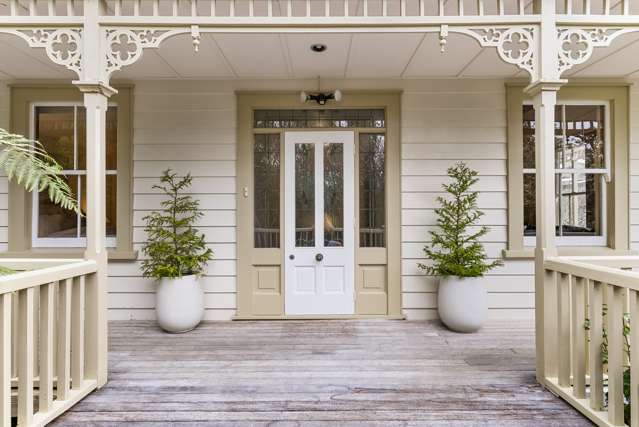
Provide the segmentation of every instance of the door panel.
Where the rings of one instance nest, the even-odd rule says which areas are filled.
[[[287,315],[354,314],[354,175],[353,132],[285,132],[285,238],[286,242],[285,311]]]

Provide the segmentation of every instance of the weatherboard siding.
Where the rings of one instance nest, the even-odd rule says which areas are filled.
[[[507,242],[507,179],[506,106],[504,81],[498,80],[411,80],[401,81],[350,80],[346,81],[326,81],[325,85],[349,89],[403,89],[401,128],[402,148],[401,181],[402,299],[405,313],[409,319],[436,318],[437,283],[435,279],[423,275],[416,264],[423,261],[422,249],[435,222],[434,210],[447,167],[462,159],[480,172],[479,205],[486,213],[482,222],[492,230],[483,240],[489,257],[498,259]],[[194,178],[192,191],[199,199],[204,212],[200,227],[215,254],[204,279],[207,319],[229,319],[235,314],[236,268],[236,90],[299,90],[314,83],[308,81],[277,80],[273,81],[134,81],[133,171],[134,246],[139,250],[145,239],[143,217],[158,206],[162,198],[152,187],[164,169],[170,167],[178,173],[191,172]],[[490,273],[484,280],[489,291],[490,318],[531,318],[534,313],[533,261],[529,260],[507,260],[503,266]],[[141,277],[138,262],[110,262],[109,267],[109,316],[113,319],[152,319],[154,315],[154,283]],[[633,248],[639,249],[639,101],[639,89],[633,86],[631,112],[631,172],[631,229]],[[6,245],[6,184],[0,181],[0,244]],[[0,124],[8,122],[8,93],[6,86],[0,85]]]
[[[0,251],[3,251],[7,249],[8,231],[8,184],[7,179],[1,171],[0,173]],[[9,88],[6,82],[0,81],[0,128],[8,129],[10,120],[9,107],[10,103]]]

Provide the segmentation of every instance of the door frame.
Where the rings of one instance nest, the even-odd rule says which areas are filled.
[[[237,103],[237,209],[236,213],[237,243],[236,314],[233,318],[237,320],[252,319],[378,318],[403,319],[401,273],[401,203],[400,170],[401,149],[400,136],[400,109],[401,91],[344,91],[343,100],[339,103],[322,106],[311,104],[299,104],[299,92],[257,92],[236,91]],[[266,249],[254,249],[253,222],[253,146],[254,134],[265,132],[272,133],[273,129],[253,129],[253,110],[300,109],[340,109],[344,108],[369,109],[384,109],[386,121],[385,135],[386,163],[386,248],[355,248],[355,270],[356,310],[354,315],[324,315],[286,316],[284,309],[284,266],[285,246],[281,241],[280,248]],[[362,284],[367,280],[362,278],[369,273],[373,281],[379,280],[380,271],[385,281],[385,296],[366,292],[368,287]],[[355,130],[355,152],[358,147],[358,133],[365,129],[351,128],[327,128],[326,131]],[[280,196],[280,229],[283,230],[285,206],[284,198]],[[283,137],[280,141],[280,167],[284,170]],[[355,183],[355,211],[358,218],[358,185]],[[314,127],[313,129],[281,129],[287,131],[323,131]],[[280,195],[284,190],[283,173],[280,173]],[[357,162],[355,162],[355,178],[359,175]],[[371,267],[370,271],[364,271],[364,267]],[[380,132],[372,128],[369,132]],[[379,308],[383,303],[383,313]]]

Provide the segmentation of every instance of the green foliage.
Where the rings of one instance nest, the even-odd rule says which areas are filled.
[[[625,423],[630,425],[630,412],[631,408],[630,393],[630,366],[625,366],[623,374],[624,415]],[[629,313],[623,313],[623,329],[622,333],[623,337],[623,350],[627,357],[626,360],[630,360],[630,334],[631,330]],[[605,367],[608,363],[608,334],[605,325],[602,329],[602,339],[601,350],[602,362]],[[607,304],[602,304],[602,319],[603,325],[607,324],[606,319],[608,308]],[[586,318],[584,323],[584,327],[587,331],[591,331],[591,326],[590,319]]]
[[[47,190],[50,200],[64,208],[80,213],[76,198],[73,195],[70,188],[62,176],[62,167],[47,153],[39,142],[28,139],[20,135],[12,134],[0,128],[0,167],[7,175],[9,180],[14,180],[30,192],[36,191],[40,192]]]
[[[17,271],[11,269],[6,267],[0,266],[0,276],[3,276],[17,273]]]
[[[486,226],[474,227],[483,214],[477,207],[478,192],[471,191],[471,187],[478,181],[477,172],[471,169],[464,162],[460,162],[448,169],[447,174],[452,179],[450,183],[442,185],[448,196],[436,198],[441,208],[435,209],[439,231],[430,231],[432,246],[423,248],[426,258],[433,261],[433,266],[418,264],[427,274],[438,276],[478,277],[503,263],[500,261],[488,262],[483,246],[478,240],[490,230]]]
[[[203,215],[199,208],[199,202],[190,196],[181,194],[191,185],[192,179],[190,175],[180,178],[169,169],[163,172],[161,180],[162,185],[154,185],[153,188],[162,190],[167,197],[162,203],[162,210],[154,212],[143,218],[146,223],[145,230],[148,235],[148,239],[143,248],[143,252],[148,258],[142,262],[143,276],[157,279],[164,278],[175,278],[185,275],[198,274],[202,273],[213,254],[210,248],[206,247],[204,236],[194,228],[194,223]]]

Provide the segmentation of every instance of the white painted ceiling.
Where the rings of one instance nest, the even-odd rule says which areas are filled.
[[[116,73],[113,77],[119,79],[239,79],[272,78],[283,79],[320,77],[333,78],[403,78],[407,79],[451,77],[455,78],[526,77],[523,72],[499,59],[494,48],[482,49],[474,39],[461,35],[449,35],[445,53],[441,53],[437,33],[368,33],[350,34],[313,32],[290,34],[233,34],[229,33],[203,34],[199,53],[194,52],[190,35],[176,36],[165,41],[159,49],[146,49],[140,61]],[[24,41],[14,36],[2,35],[0,39],[0,79],[70,79],[74,76],[65,69],[54,64],[47,58],[43,50],[29,48]],[[565,73],[569,77],[616,77],[639,78],[639,33],[618,38],[610,48],[596,49],[591,60]],[[310,52],[309,46],[314,43],[324,43],[329,48],[323,53]]]

